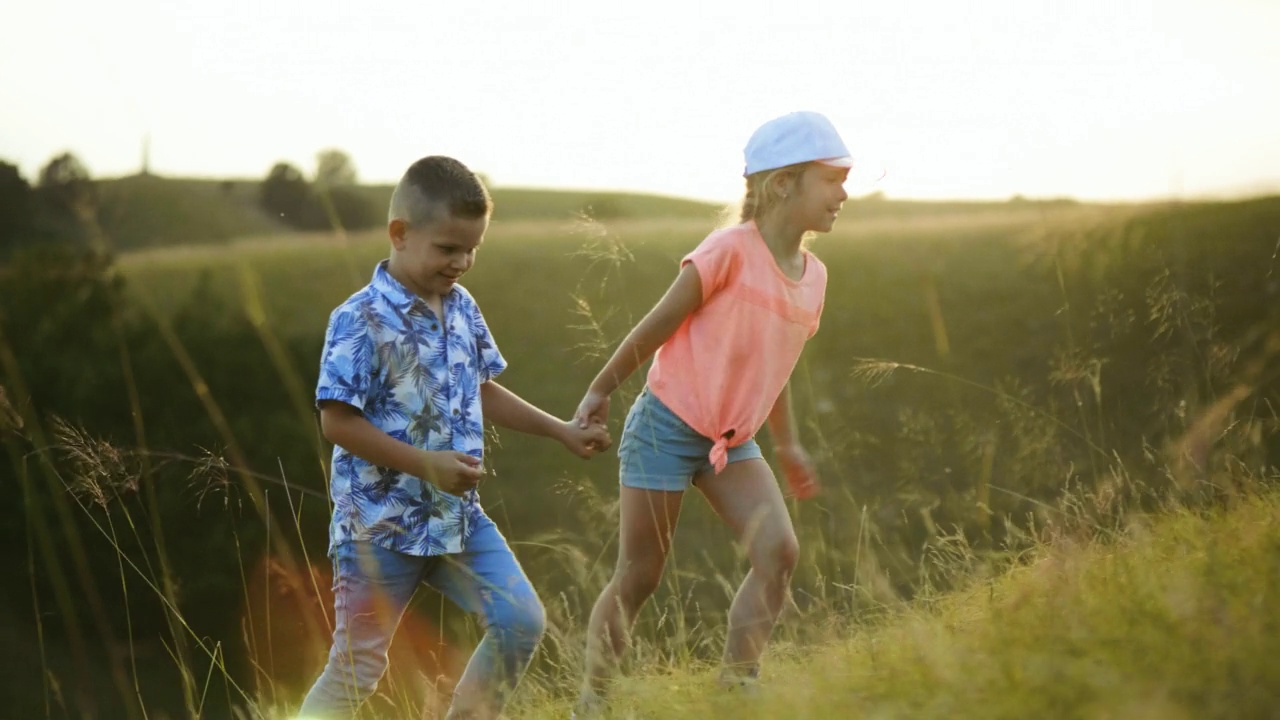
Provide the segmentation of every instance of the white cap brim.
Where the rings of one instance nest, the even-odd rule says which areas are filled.
[[[815,161],[829,166],[845,168],[851,168],[854,164],[853,158],[849,156],[844,157],[823,159]]]

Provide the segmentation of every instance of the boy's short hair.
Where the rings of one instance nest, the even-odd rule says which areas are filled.
[[[428,156],[417,161],[410,166],[395,188],[389,207],[388,222],[399,219],[412,226],[426,224],[453,217],[472,219],[489,216],[493,207],[491,197],[478,176],[458,160],[445,156]]]

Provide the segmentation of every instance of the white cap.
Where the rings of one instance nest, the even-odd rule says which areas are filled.
[[[849,152],[834,126],[825,116],[817,112],[801,111],[792,113],[767,121],[753,133],[744,150],[745,164],[744,176],[801,163],[815,161],[838,167],[852,167],[853,163]]]

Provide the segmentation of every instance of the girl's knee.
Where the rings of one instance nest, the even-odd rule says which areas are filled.
[[[663,568],[662,564],[644,563],[634,563],[624,568],[620,568],[616,577],[618,591],[624,602],[635,604],[641,603],[652,595],[657,589],[662,577]]]
[[[780,565],[785,568],[788,573],[792,572],[798,564],[800,557],[800,550],[798,540],[794,534],[789,534],[780,544],[777,553],[778,560]]]
[[[799,561],[800,552],[797,537],[792,533],[788,533],[770,542],[759,554],[754,563],[754,567],[764,572],[786,577],[790,577]]]

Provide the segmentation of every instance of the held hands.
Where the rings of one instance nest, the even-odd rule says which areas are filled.
[[[580,429],[586,429],[593,424],[604,424],[608,421],[609,403],[609,395],[588,390],[574,415],[574,420]]]
[[[563,423],[560,439],[568,450],[579,457],[585,459],[589,459],[599,452],[608,449],[613,443],[606,427],[602,422],[595,422],[584,425],[580,423],[575,419]]]
[[[575,413],[574,418],[566,425],[564,442],[571,452],[583,458],[590,458],[595,454],[610,448],[612,441],[607,429],[607,423],[609,407],[609,396],[589,389]]]
[[[446,493],[460,497],[467,491],[477,486],[484,473],[481,460],[461,452],[453,451],[424,451],[424,465],[425,469],[424,478]]]
[[[792,495],[797,498],[802,500],[814,498],[821,490],[813,462],[805,449],[799,445],[790,445],[776,448],[776,455]]]

